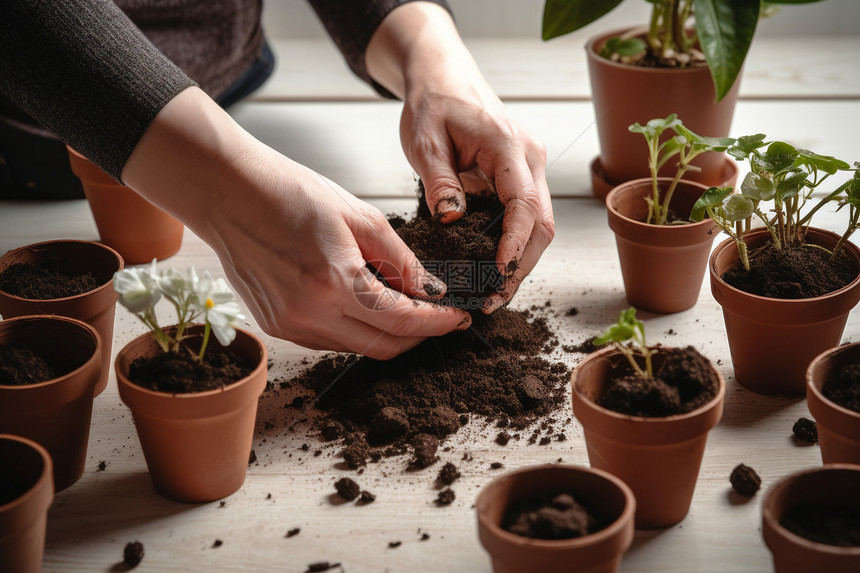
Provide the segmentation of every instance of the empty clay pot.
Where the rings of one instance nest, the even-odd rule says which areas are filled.
[[[779,299],[750,294],[729,285],[720,276],[739,261],[737,249],[734,239],[727,239],[715,247],[709,262],[710,284],[713,297],[723,310],[724,321],[736,379],[744,387],[760,394],[800,394],[806,391],[806,371],[811,361],[820,353],[839,344],[849,313],[860,300],[860,276],[843,288],[823,296],[804,299]],[[833,249],[840,237],[829,231],[811,228],[807,232],[807,242]],[[769,241],[770,234],[762,228],[745,234],[745,241],[750,251]],[[848,253],[860,260],[860,249],[849,241],[845,246]]]
[[[115,365],[121,400],[130,408],[152,481],[159,494],[172,500],[191,503],[202,503],[224,498],[239,489],[244,481],[249,460],[259,397],[265,388],[267,377],[267,349],[256,336],[242,329],[236,329],[236,339],[227,349],[255,366],[249,376],[220,389],[194,393],[175,394],[153,391],[139,386],[128,379],[129,366],[138,357],[149,356],[161,351],[149,333],[136,338],[119,351]],[[191,336],[202,334],[202,324],[185,331]],[[207,353],[219,351],[221,347],[215,342],[210,344]]]
[[[78,319],[94,327],[98,332],[101,339],[101,376],[95,389],[96,396],[106,388],[110,369],[116,304],[119,297],[113,287],[113,274],[124,267],[124,261],[118,253],[109,247],[95,242],[72,240],[55,240],[25,246],[8,252],[0,258],[0,273],[17,262],[34,265],[53,264],[58,271],[70,276],[92,273],[99,285],[96,289],[79,295],[64,298],[40,300],[23,298],[0,291],[0,314],[4,319],[26,315],[57,315]]]
[[[559,573],[611,573],[616,571],[624,553],[629,547],[633,538],[633,518],[636,502],[630,488],[616,477],[597,469],[576,466],[547,464],[519,469],[505,474],[493,480],[480,491],[476,503],[479,539],[484,548],[490,553],[494,573],[528,573],[540,571]],[[566,491],[609,524],[604,529],[582,537],[560,540],[546,540],[524,537],[504,530],[501,526],[505,513],[511,505],[536,494],[561,492]]]
[[[766,545],[772,554],[775,573],[806,573],[818,571],[829,573],[855,573],[860,570],[860,546],[846,547],[814,542],[791,532],[779,523],[786,514],[801,504],[852,508],[856,512],[860,512],[860,466],[845,464],[834,464],[801,471],[782,478],[767,490],[762,503],[762,534]]]
[[[102,242],[117,250],[129,264],[147,263],[155,259],[161,260],[170,257],[181,248],[184,225],[172,216],[153,205],[129,188],[119,183],[94,164],[71,148],[67,148],[72,171],[80,179]]]
[[[860,465],[860,413],[836,404],[823,394],[823,386],[832,373],[838,372],[843,366],[850,364],[860,364],[860,343],[853,343],[824,351],[811,362],[807,370],[807,403],[811,414],[815,418],[823,463],[827,464],[840,462]]]
[[[699,296],[712,244],[718,228],[712,220],[707,218],[697,223],[661,225],[647,224],[648,206],[646,199],[652,195],[652,182],[650,178],[631,180],[615,187],[606,198],[609,225],[615,234],[617,250],[627,299],[637,309],[660,314],[680,312],[694,306]],[[670,208],[679,217],[688,217],[696,201],[708,188],[699,183],[680,181],[672,197]],[[671,178],[658,178],[658,184],[662,187],[670,185]]]
[[[12,386],[0,386],[0,433],[20,435],[35,441],[47,449],[53,461],[53,480],[58,492],[76,483],[83,473],[86,457],[95,388],[101,374],[101,339],[94,328],[78,320],[57,316],[23,316],[0,321],[0,342],[21,349],[28,349],[48,363],[55,371],[65,373],[55,378],[35,384]]]
[[[601,407],[596,403],[608,379],[626,363],[626,359],[612,346],[588,355],[572,372],[572,398],[574,415],[583,427],[589,459],[592,466],[606,471],[622,479],[633,490],[637,503],[635,526],[639,529],[665,528],[679,522],[686,516],[691,503],[709,431],[719,422],[723,411],[725,382],[717,370],[712,370],[719,384],[716,396],[705,405],[688,413],[664,417],[642,417],[623,414]],[[659,352],[653,356],[654,369],[659,369],[662,358]]]
[[[48,510],[54,497],[54,486],[52,476],[52,461],[47,451],[37,443],[16,435],[0,434],[0,571],[13,573],[39,573],[43,558]]]
[[[600,149],[600,168],[606,181],[614,186],[633,179],[648,177],[648,150],[641,135],[629,132],[628,126],[637,122],[642,124],[654,118],[663,118],[675,113],[691,131],[703,136],[728,137],[740,85],[740,76],[726,96],[718,104],[710,71],[706,66],[682,69],[646,67],[621,64],[600,56],[598,52],[608,39],[630,32],[626,29],[612,31],[590,39],[585,46]],[[701,172],[688,174],[687,179],[715,186],[724,179],[725,153],[707,152],[696,158],[693,164],[701,168]],[[668,176],[674,167],[668,164],[659,175]]]

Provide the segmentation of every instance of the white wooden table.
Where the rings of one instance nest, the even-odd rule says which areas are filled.
[[[151,485],[130,416],[113,383],[95,400],[86,470],[80,482],[57,495],[49,516],[44,572],[119,572],[125,542],[139,540],[147,552],[136,572],[302,572],[314,561],[340,562],[348,573],[490,572],[490,562],[477,540],[473,502],[479,488],[503,470],[489,470],[489,462],[502,461],[506,469],[553,461],[588,464],[581,428],[575,420],[562,430],[569,439],[544,446],[512,441],[506,448],[493,443],[496,432],[475,422],[444,443],[452,448],[440,457],[457,465],[463,475],[453,486],[458,499],[449,507],[436,507],[433,483],[439,464],[420,472],[405,472],[403,459],[371,464],[362,475],[336,468],[336,449],[322,446],[322,456],[311,455],[322,445],[292,423],[289,391],[266,395],[261,403],[254,446],[258,462],[250,466],[244,486],[222,504],[182,505],[158,497]],[[692,344],[717,364],[729,383],[724,416],[710,436],[691,511],[682,523],[659,532],[639,532],[622,565],[622,572],[736,572],[771,571],[770,557],[759,534],[761,493],[746,502],[731,494],[727,476],[735,465],[745,461],[761,474],[764,489],[784,474],[821,463],[818,447],[796,444],[791,437],[792,422],[808,413],[804,399],[758,397],[735,383],[720,312],[705,282],[695,308],[669,317],[643,314],[651,343]],[[546,141],[550,160],[547,176],[553,193],[558,235],[514,301],[514,309],[551,302],[550,322],[562,344],[576,344],[598,332],[626,306],[612,235],[606,224],[603,206],[589,194],[588,161],[598,153],[589,101],[510,102],[511,113]],[[411,169],[403,158],[397,138],[398,104],[373,101],[332,102],[288,101],[257,101],[236,107],[235,118],[274,147],[330,177],[388,213],[413,210]],[[733,133],[763,132],[821,152],[860,161],[860,99],[854,94],[824,99],[744,99],[738,106]],[[86,201],[0,203],[0,252],[33,242],[57,238],[98,239]],[[265,336],[273,362],[269,381],[288,380],[317,354]],[[209,247],[188,232],[181,251],[166,263],[181,268],[192,265],[219,273],[221,267]],[[332,505],[333,482],[347,475],[378,497],[370,506]],[[114,351],[142,332],[138,323],[121,308],[117,311]],[[843,339],[860,340],[860,310],[853,311]],[[572,367],[582,355],[558,351],[552,356]],[[564,316],[571,306],[580,310],[576,316]],[[298,536],[284,537],[293,528],[301,528]],[[468,450],[473,460],[460,460]],[[248,328],[260,331],[250,318]]]

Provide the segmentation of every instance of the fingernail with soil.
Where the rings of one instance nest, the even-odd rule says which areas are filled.
[[[466,330],[470,327],[472,323],[472,319],[471,316],[467,315],[457,326],[456,330],[462,331]]]
[[[428,297],[436,297],[444,293],[446,289],[445,284],[438,278],[432,275],[428,275],[426,279],[428,281],[423,286],[423,290]]]
[[[454,216],[460,213],[462,209],[462,203],[460,199],[457,195],[449,195],[441,198],[437,203],[435,208],[434,217],[436,220],[445,223],[453,220]]]
[[[506,264],[504,271],[504,276],[508,277],[512,275],[517,269],[519,265],[519,259],[512,259]]]

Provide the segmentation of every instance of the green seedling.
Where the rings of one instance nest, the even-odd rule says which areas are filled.
[[[594,345],[603,345],[611,343],[624,355],[636,373],[643,378],[653,378],[652,357],[655,352],[647,346],[644,327],[644,323],[636,318],[636,309],[631,307],[621,312],[617,321],[611,325],[599,336],[594,339]],[[639,364],[637,358],[642,358],[644,362],[644,367]]]

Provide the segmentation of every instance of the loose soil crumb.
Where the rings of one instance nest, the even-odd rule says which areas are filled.
[[[414,439],[412,444],[414,449],[414,457],[412,465],[418,468],[425,468],[435,463],[439,459],[436,455],[439,445],[438,439],[432,435],[424,433],[425,434],[418,434]]]
[[[459,478],[461,474],[456,466],[450,462],[446,462],[440,470],[436,480],[445,485],[450,485]]]
[[[757,493],[761,485],[761,479],[754,469],[742,463],[733,469],[730,476],[730,482],[733,488],[737,493],[746,497],[751,497]]]
[[[75,276],[71,276],[60,271],[60,261],[47,261],[43,264],[35,265],[27,263],[15,263],[0,272],[0,291],[23,298],[34,300],[45,300],[70,297],[91,291],[99,287],[100,283],[91,273]]]
[[[348,501],[351,501],[355,499],[360,495],[361,489],[359,485],[355,481],[345,476],[337,481],[334,486],[338,494],[344,499]]]
[[[372,503],[376,500],[376,496],[368,491],[362,490],[358,499],[357,504],[362,505],[366,505]]]
[[[299,534],[301,530],[299,529],[301,528],[295,528],[288,530],[288,531],[285,536],[287,538],[291,538]]]
[[[43,359],[28,349],[14,347],[4,343],[0,343],[0,386],[14,386],[35,384],[58,377],[53,368]]]
[[[399,541],[392,541],[388,543],[388,548],[396,548],[401,546],[403,542]]]
[[[568,493],[558,493],[550,495],[538,496],[521,501],[507,510],[502,522],[502,528],[517,535],[540,539],[566,539],[580,537],[603,529],[594,515],[574,499],[574,496]]]
[[[805,417],[800,417],[794,424],[792,430],[795,437],[800,440],[813,443],[818,442],[818,436],[817,427],[815,421]]]
[[[849,364],[844,366],[837,372],[833,374],[822,386],[822,392],[825,397],[837,404],[856,412],[860,412],[860,364]]]
[[[750,253],[749,259],[750,267],[749,272],[740,264],[724,273],[722,277],[728,284],[746,292],[767,297],[787,299],[811,298],[824,295],[837,290],[851,283],[860,273],[860,267],[857,262],[843,250],[834,260],[830,261],[830,254],[822,249],[806,246],[777,249],[770,243]]]
[[[445,488],[438,493],[437,497],[434,502],[439,507],[450,505],[455,500],[456,496],[455,492],[449,488]]]
[[[223,541],[219,539],[217,539],[213,542],[212,547],[213,548],[217,548],[223,545]]]
[[[786,513],[780,523],[783,527],[796,534],[812,541],[836,546],[855,547],[860,546],[860,513],[856,508],[846,507],[833,507],[809,505],[800,505]]]
[[[134,542],[128,542],[125,546],[123,552],[123,563],[130,568],[133,568],[140,564],[144,556],[144,548],[142,543],[136,541]]]
[[[106,469],[107,463],[103,460],[99,462],[97,467],[97,471],[105,471]]]
[[[717,393],[718,381],[711,368],[709,361],[694,348],[689,346],[685,348],[658,348],[657,353],[662,361],[653,378],[644,378],[634,373],[627,362],[619,363],[618,376],[609,380],[597,402],[599,405],[617,412],[634,416],[659,417],[686,413],[702,406],[711,400]]]
[[[309,564],[307,569],[305,573],[322,573],[328,571],[332,569],[341,567],[341,563],[331,563],[326,561],[322,561]]]

